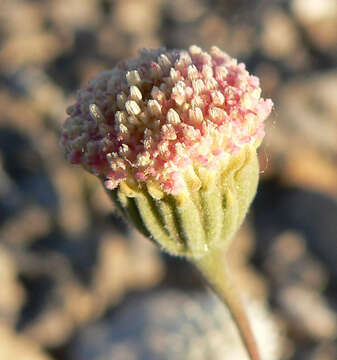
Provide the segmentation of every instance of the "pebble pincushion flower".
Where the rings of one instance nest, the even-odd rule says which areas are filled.
[[[145,234],[153,238],[168,252],[200,258],[208,249],[224,246],[239,227],[255,194],[258,178],[258,169],[256,151],[264,135],[264,121],[272,110],[272,101],[262,99],[258,78],[249,74],[243,65],[214,46],[208,53],[195,46],[191,46],[188,51],[178,50],[142,50],[138,58],[122,62],[111,70],[104,71],[91,81],[87,87],[79,92],[77,103],[68,109],[69,117],[64,124],[61,142],[71,163],[79,164],[102,180],[106,189],[123,214],[128,218]]]

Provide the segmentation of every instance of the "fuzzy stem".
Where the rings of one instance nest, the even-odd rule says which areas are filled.
[[[211,287],[228,308],[233,319],[237,326],[240,335],[248,354],[249,354],[250,360],[261,360],[261,359],[253,333],[247,316],[244,308],[240,300],[240,297],[230,279],[229,272],[226,264],[223,260],[223,253],[219,249],[211,252],[199,259],[194,259],[194,262],[205,278]]]

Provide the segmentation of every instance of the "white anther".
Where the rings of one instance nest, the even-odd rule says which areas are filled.
[[[147,106],[148,110],[152,116],[161,116],[162,112],[161,111],[161,107],[158,101],[156,100],[152,100],[152,99],[148,101],[148,105]]]
[[[172,90],[172,94],[173,98],[178,105],[182,105],[185,101],[185,83],[179,80]]]
[[[104,116],[101,111],[99,107],[95,104],[90,104],[89,107],[89,111],[90,115],[92,118],[96,123],[97,124],[101,122],[105,122],[105,120]]]
[[[118,129],[120,133],[124,134],[128,133],[128,129],[124,124],[120,124]]]
[[[213,77],[213,70],[211,66],[206,64],[204,66],[203,64],[202,70],[202,74],[206,80],[207,79]]]
[[[143,100],[142,99],[142,94],[140,90],[137,86],[133,85],[130,88],[130,99],[137,101]]]
[[[204,119],[203,114],[200,108],[199,107],[195,107],[197,108],[191,109],[189,111],[189,117],[192,122],[196,124],[200,124],[203,120]]]
[[[134,71],[128,71],[126,74],[126,78],[129,86],[134,85],[138,85],[141,81],[141,79],[138,71],[136,70],[132,70]]]
[[[147,151],[143,152],[145,153],[139,153],[137,156],[137,160],[136,165],[139,166],[148,166],[151,161],[150,157],[150,153]]]
[[[200,79],[196,79],[198,80],[193,80],[192,83],[193,88],[195,93],[198,94],[199,94],[205,89],[205,85],[203,81]]]
[[[195,45],[193,45],[189,47],[189,51],[191,55],[197,55],[201,53],[202,51],[203,50],[199,47]]]
[[[160,65],[156,63],[153,63],[151,67],[151,74],[152,78],[157,79],[161,78],[163,76],[163,72]]]
[[[161,131],[163,135],[168,140],[175,140],[177,137],[176,133],[172,124],[166,124],[162,126]]]
[[[213,78],[206,79],[205,84],[206,88],[209,90],[213,90],[217,89],[218,85],[217,81],[212,77]]]
[[[226,67],[224,66],[217,66],[215,70],[216,77],[217,77],[218,79],[225,80],[228,75],[228,71]]]
[[[211,120],[217,123],[222,123],[226,118],[227,120],[228,116],[225,110],[222,109],[217,107],[214,107],[209,110],[209,115]]]
[[[199,74],[198,71],[198,70],[194,64],[190,64],[192,65],[189,65],[187,69],[188,77],[191,80],[197,79]]]
[[[180,54],[180,56],[176,64],[179,67],[184,67],[190,65],[192,62],[192,60],[189,54],[185,51],[181,51]]]
[[[121,123],[125,124],[127,119],[127,115],[125,111],[117,111],[115,115],[116,123],[119,124],[123,124]]]
[[[222,57],[227,58],[228,56],[225,52],[221,51],[218,47],[214,46],[212,46],[210,50],[210,54],[214,57],[217,58]]]
[[[133,100],[127,100],[125,104],[125,108],[129,115],[133,115],[134,116],[138,115],[141,111],[141,110],[138,104]]]
[[[168,153],[169,149],[168,145],[170,144],[166,141],[163,142],[158,145],[158,148],[161,154],[165,154]]]
[[[177,124],[181,122],[181,120],[178,113],[172,108],[171,107],[168,111],[166,116],[168,123],[173,124]]]
[[[172,79],[173,83],[175,83],[179,81],[179,79],[178,72],[173,68],[171,68],[170,71],[170,78]]]
[[[201,96],[197,95],[196,96],[195,95],[193,99],[192,97],[191,106],[194,107],[198,107],[202,108],[204,104],[203,98]]]
[[[158,58],[158,60],[157,58],[159,64],[163,69],[167,69],[168,70],[172,65],[171,61],[169,59],[165,54],[161,54]]]
[[[156,86],[154,86],[151,91],[151,95],[152,99],[154,99],[158,101],[163,101],[165,98],[165,94]]]
[[[126,97],[125,93],[121,92],[118,94],[117,95],[116,101],[117,103],[117,107],[118,105],[119,109],[122,109],[123,108],[127,99],[127,95]]]
[[[218,91],[213,91],[211,94],[212,100],[215,106],[216,105],[223,105],[225,100],[224,96],[221,92],[217,90]]]
[[[119,154],[124,155],[128,153],[129,151],[129,146],[127,144],[123,144],[119,147],[118,151],[119,149]]]

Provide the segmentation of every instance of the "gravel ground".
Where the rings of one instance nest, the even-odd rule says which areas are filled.
[[[58,143],[60,127],[65,118],[65,108],[74,101],[76,90],[102,69],[113,67],[119,60],[137,55],[138,49],[145,47],[185,48],[194,43],[204,48],[216,45],[246,63],[249,71],[260,76],[265,97],[274,99],[275,109],[267,124],[267,136],[260,150],[261,182],[252,210],[230,251],[235,280],[242,290],[248,308],[259,309],[253,312],[263,338],[276,349],[266,360],[337,360],[337,61],[337,4],[335,0],[226,0],[0,0],[0,359],[12,360],[154,360],[243,359],[244,355],[226,312],[206,290],[195,270],[184,261],[160,254],[152,244],[128,228],[115,214],[112,206],[94,177],[67,164]]]

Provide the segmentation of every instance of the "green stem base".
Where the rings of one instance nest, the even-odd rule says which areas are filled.
[[[261,360],[261,359],[253,333],[247,316],[244,308],[240,300],[240,297],[230,279],[228,267],[223,258],[222,250],[216,250],[210,252],[201,258],[192,260],[204,276],[211,287],[228,308],[235,323],[236,323],[239,333],[251,360]]]

